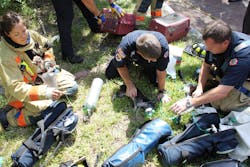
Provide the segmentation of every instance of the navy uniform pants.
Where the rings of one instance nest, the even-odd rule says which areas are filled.
[[[137,3],[136,7],[135,8],[135,12],[146,13],[150,5],[151,5],[151,10],[161,9],[163,4],[164,0],[138,0]]]
[[[143,71],[142,71],[152,84],[157,87],[158,83],[157,85],[156,67],[156,63],[149,63],[145,60],[146,61],[140,61],[136,63],[143,68]],[[115,59],[112,59],[107,68],[105,72],[106,77],[109,79],[113,79],[121,76],[119,74],[117,70],[117,69],[114,64]],[[132,64],[132,62],[130,62],[125,65],[129,68]]]
[[[65,57],[73,57],[74,55],[72,43],[71,32],[72,23],[74,15],[73,8],[73,2],[71,1],[74,1],[81,11],[83,15],[87,21],[90,28],[92,32],[100,32],[100,30],[96,20],[93,15],[81,1],[82,0],[52,0],[53,5],[56,13],[57,19],[58,28],[60,37],[61,47],[62,51],[62,55]]]

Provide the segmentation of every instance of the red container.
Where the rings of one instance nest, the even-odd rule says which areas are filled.
[[[125,13],[123,17],[119,18],[118,17],[113,15],[110,10],[107,9],[103,9],[103,14],[104,12],[106,20],[100,27],[102,32],[106,32],[119,35],[123,35],[127,34],[135,29],[135,15],[133,14],[129,14]]]
[[[185,36],[188,32],[190,28],[190,19],[187,17],[177,13],[173,13],[166,16],[158,18],[152,19],[149,26],[149,29],[152,30],[160,32],[165,35],[166,39],[167,37],[168,42],[171,42],[179,39]]]

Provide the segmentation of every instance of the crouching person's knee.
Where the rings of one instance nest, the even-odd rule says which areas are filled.
[[[105,71],[105,74],[106,78],[110,80],[111,79],[113,79],[119,77],[119,74],[116,68],[113,63],[114,59],[113,61],[112,59]]]

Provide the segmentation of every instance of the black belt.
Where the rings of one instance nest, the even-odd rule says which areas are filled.
[[[250,97],[250,91],[246,88],[242,86],[240,87],[236,87],[236,89],[240,91],[242,93],[249,97]]]

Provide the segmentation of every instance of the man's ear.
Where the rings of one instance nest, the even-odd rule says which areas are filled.
[[[229,40],[226,40],[222,43],[225,48],[227,48],[229,46],[230,42]]]

